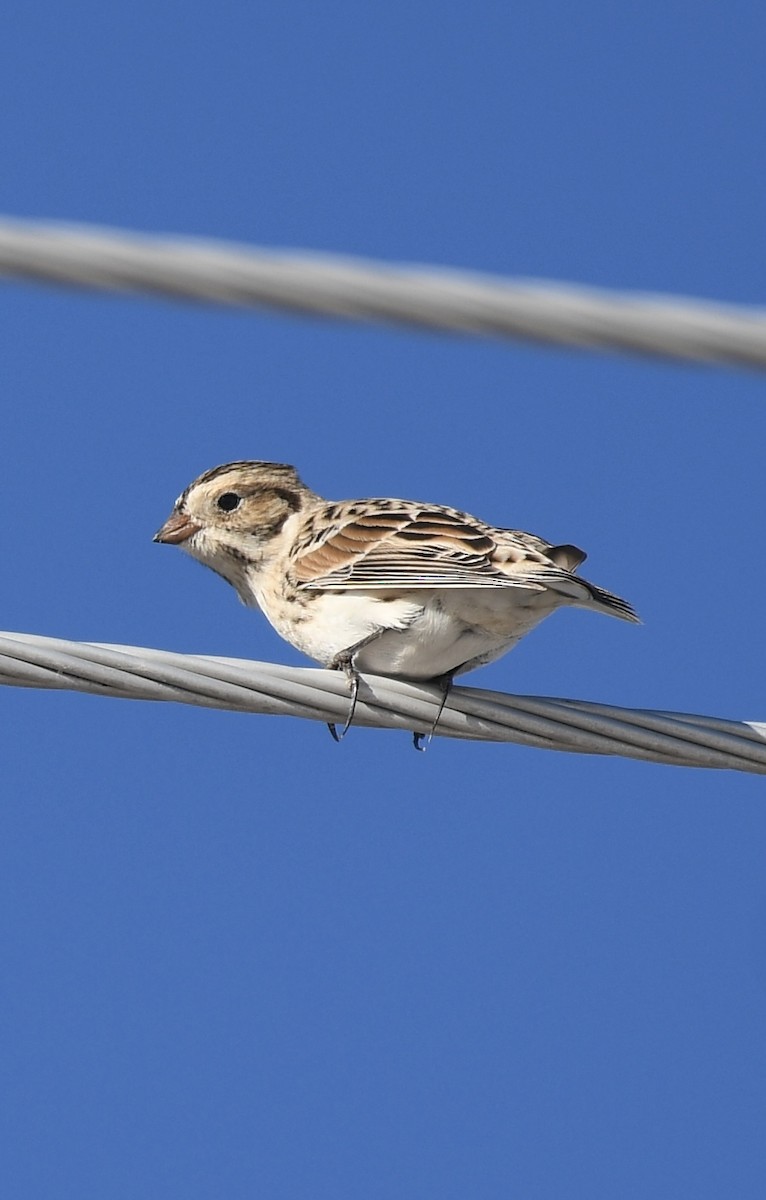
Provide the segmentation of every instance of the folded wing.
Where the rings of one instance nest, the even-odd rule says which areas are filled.
[[[312,539],[294,558],[292,570],[297,585],[307,590],[447,588],[518,588],[538,593],[550,588],[574,604],[601,608],[627,620],[638,620],[627,602],[574,576],[573,571],[586,556],[574,546],[553,546],[536,537],[519,531],[494,529],[458,510],[412,506],[383,508],[351,505],[344,515],[317,524],[327,529],[326,535]]]

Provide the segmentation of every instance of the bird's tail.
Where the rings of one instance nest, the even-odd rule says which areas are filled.
[[[528,570],[528,579],[548,588],[574,605],[607,614],[634,623],[641,623],[640,619],[628,601],[574,574],[573,569],[543,568],[534,571]]]
[[[587,556],[584,551],[573,545],[567,544],[549,546],[541,542],[541,550],[550,563],[536,565],[526,562],[513,569],[513,578],[523,586],[533,584],[546,588],[563,597],[576,606],[602,612],[620,619],[640,624],[641,620],[629,602],[605,589],[589,582],[576,574],[577,569],[585,560]]]
[[[585,585],[595,604],[585,604],[584,607],[595,607],[615,617],[634,623],[641,623],[641,620],[629,602],[605,589],[584,580],[579,580]]]

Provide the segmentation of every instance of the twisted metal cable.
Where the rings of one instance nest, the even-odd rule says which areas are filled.
[[[107,290],[148,293],[239,306],[265,306],[312,314],[419,326],[454,333],[526,339],[574,347],[595,348],[710,363],[766,368],[766,314],[763,310],[669,296],[653,296],[440,269],[286,251],[279,252],[223,242],[143,236],[120,230],[4,219],[0,219],[0,275]]]
[[[131,699],[170,701],[243,712],[296,716],[324,722],[343,722],[348,711],[349,691],[344,675],[335,672],[216,657],[182,654],[139,647],[85,643],[18,633],[0,632],[0,685],[66,689]],[[452,690],[438,723],[438,736],[487,741],[501,741],[554,750],[625,757],[680,766],[723,768],[766,775],[766,723],[732,721],[677,713],[627,709],[575,700],[511,695],[458,686]],[[430,730],[442,700],[438,688],[365,674],[353,724],[418,731]]]

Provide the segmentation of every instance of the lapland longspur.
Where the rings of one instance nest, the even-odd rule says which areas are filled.
[[[409,680],[440,681],[445,697],[454,676],[499,658],[555,609],[572,604],[634,622],[639,620],[629,603],[574,574],[587,555],[573,545],[553,545],[527,532],[493,526],[452,507],[387,498],[328,502],[305,486],[292,466],[262,461],[238,461],[219,466],[200,475],[179,497],[169,518],[154,537],[156,541],[178,545],[232,584],[245,604],[259,608],[283,639],[327,667],[345,670],[352,682],[352,703],[345,729],[351,721],[360,670]]]

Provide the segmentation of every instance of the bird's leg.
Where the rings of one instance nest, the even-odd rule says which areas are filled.
[[[433,682],[442,688],[442,698],[436,716],[427,735],[417,732],[413,732],[413,744],[416,751],[425,752],[434,735],[452,687],[455,672],[451,672],[436,678]]]
[[[351,695],[349,710],[344,726],[339,733],[334,722],[328,722],[328,728],[334,740],[339,743],[346,734],[352,723],[358,696],[360,677],[355,665],[355,659],[358,652],[381,635],[384,629],[378,629],[352,646],[337,654],[328,665],[328,669],[344,671],[350,683]]]
[[[352,722],[357,701],[359,685],[359,675],[354,666],[352,656],[347,652],[343,655],[338,655],[330,665],[330,669],[344,670],[350,683],[351,696],[349,710],[344,724],[339,734],[335,722],[328,722],[328,729],[334,740],[339,743],[346,734]]]

